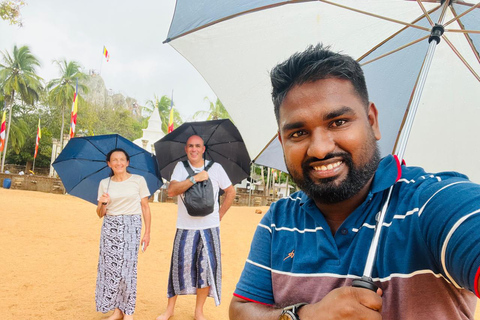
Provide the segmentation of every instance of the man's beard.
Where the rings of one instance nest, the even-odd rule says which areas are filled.
[[[311,198],[320,203],[331,204],[340,202],[349,199],[358,193],[368,182],[374,175],[380,160],[380,153],[376,142],[374,142],[374,151],[371,157],[365,164],[360,167],[355,167],[351,155],[347,153],[335,154],[328,155],[323,160],[335,157],[341,157],[344,163],[349,169],[348,174],[344,181],[335,184],[337,177],[321,179],[315,183],[311,178],[309,173],[312,169],[310,163],[320,160],[315,158],[309,159],[302,164],[303,177],[299,173],[289,169],[293,180],[301,190],[302,190]]]

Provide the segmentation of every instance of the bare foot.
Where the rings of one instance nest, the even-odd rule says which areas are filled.
[[[199,314],[195,314],[194,319],[197,320],[207,320],[203,313]]]
[[[156,320],[167,320],[174,315],[172,314],[174,313],[170,313],[167,311],[164,313],[163,313],[156,318]]]
[[[114,313],[104,320],[121,320],[125,318],[123,318],[123,314],[119,309],[115,309]]]
[[[123,320],[133,320],[133,318],[134,320],[133,315],[124,315]]]

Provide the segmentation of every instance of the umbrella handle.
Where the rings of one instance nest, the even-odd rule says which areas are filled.
[[[375,292],[378,290],[378,286],[376,286],[371,278],[367,276],[362,276],[362,278],[357,279],[353,280],[352,285],[354,287],[368,289],[374,292]]]

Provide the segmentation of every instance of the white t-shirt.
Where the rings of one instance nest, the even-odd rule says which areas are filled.
[[[127,179],[120,182],[116,182],[108,178],[101,180],[98,191],[98,201],[104,193],[108,193],[110,197],[110,201],[107,207],[106,215],[125,215],[142,214],[141,203],[142,198],[151,196],[145,178],[142,176],[133,174]]]
[[[189,215],[181,198],[179,198],[183,195],[179,195],[177,199],[178,206],[177,227],[179,229],[191,229],[198,230],[212,228],[220,226],[218,196],[219,188],[224,189],[228,188],[232,184],[222,166],[218,163],[214,163],[208,171],[208,174],[213,186],[215,202],[213,213],[210,214],[204,217],[195,217]],[[176,164],[171,177],[171,181],[176,181],[180,182],[186,180],[189,174],[181,161]],[[204,166],[199,168],[195,168],[190,165],[195,174],[204,170]],[[208,164],[208,159],[205,164]]]

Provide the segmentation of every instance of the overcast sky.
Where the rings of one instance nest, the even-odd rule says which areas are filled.
[[[100,71],[107,89],[135,98],[143,105],[156,96],[166,95],[170,97],[173,91],[175,106],[185,120],[199,110],[208,110],[208,103],[203,100],[207,95],[212,102],[216,96],[198,72],[183,57],[167,44],[161,43],[166,39],[175,6],[175,0],[141,0],[137,1],[115,0],[26,0],[27,4],[21,10],[23,27],[11,25],[0,19],[0,51],[12,52],[14,43],[18,46],[27,45],[42,64],[39,73],[46,81],[59,77],[58,68],[52,61],[61,59],[74,60],[80,63],[86,71],[93,69]],[[104,45],[111,55],[108,63],[102,55]]]

